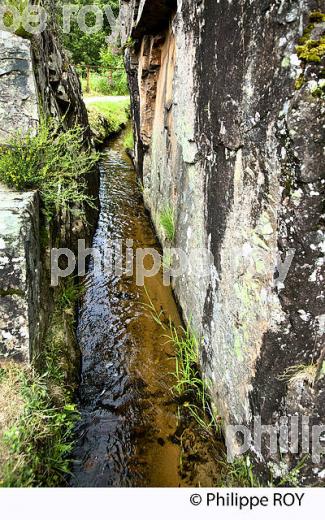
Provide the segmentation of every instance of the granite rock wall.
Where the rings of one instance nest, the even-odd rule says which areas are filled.
[[[75,250],[78,238],[85,238],[89,244],[92,231],[92,225],[96,219],[96,211],[89,209],[86,226],[78,217],[66,212],[59,214],[49,224],[42,213],[38,193],[19,193],[0,186],[0,359],[13,359],[28,362],[40,352],[54,302],[54,291],[50,288],[49,259],[51,247],[68,247]],[[0,146],[10,146],[11,136],[18,132],[36,131],[41,113],[59,119],[65,129],[77,124],[85,128],[85,136],[90,138],[90,133],[87,113],[82,97],[80,82],[60,45],[54,29],[45,31],[28,39],[0,30]],[[89,172],[88,184],[89,194],[97,196],[98,190],[98,172]],[[74,358],[78,357],[75,353],[76,345],[72,345],[71,339],[67,337],[67,349]],[[78,372],[78,364],[70,369]],[[47,244],[42,243],[47,236]]]
[[[201,360],[204,373],[212,382],[212,400],[227,425],[244,425],[252,432],[255,419],[279,429],[281,417],[307,416],[311,425],[325,423],[324,394],[325,385],[324,354],[324,112],[324,55],[316,64],[298,58],[296,47],[310,21],[310,13],[321,11],[323,3],[311,0],[269,1],[229,0],[121,1],[122,38],[126,46],[126,60],[132,96],[137,168],[144,185],[144,198],[164,247],[175,246],[190,254],[198,249],[208,250],[212,256],[209,275],[199,278],[188,273],[173,280],[174,290],[186,320],[191,320],[201,339]],[[295,467],[298,458],[292,454],[270,454],[268,442],[264,437],[260,451],[251,446],[251,452],[263,475],[268,468],[278,475]],[[174,211],[176,226],[175,241],[170,245],[160,223],[160,216],[167,206]],[[321,464],[307,461],[301,473],[301,482],[321,482],[325,475]],[[318,16],[313,23],[314,38],[319,38],[325,31],[325,22]]]

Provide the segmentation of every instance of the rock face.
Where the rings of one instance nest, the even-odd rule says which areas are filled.
[[[39,343],[40,289],[40,275],[41,269],[39,239],[39,202],[37,193],[27,193],[21,194],[1,188],[0,193],[0,310],[0,351],[3,356],[18,360],[24,360],[29,359],[31,350]]]
[[[212,397],[226,425],[243,425],[253,431],[254,418],[261,417],[262,424],[279,428],[281,416],[307,416],[311,424],[325,424],[324,392],[325,388],[324,353],[324,217],[323,213],[324,181],[324,100],[319,91],[318,73],[325,63],[320,62],[307,74],[309,65],[298,59],[296,45],[309,21],[309,13],[320,9],[320,1],[279,1],[177,0],[168,2],[131,0],[121,2],[121,20],[128,72],[133,101],[137,167],[144,184],[144,198],[163,244],[169,246],[160,223],[160,216],[166,207],[173,207],[176,223],[176,236],[173,245],[198,258],[197,249],[208,250],[213,257],[208,276],[200,278],[189,273],[174,279],[174,288],[186,320],[191,319],[202,340],[201,360],[205,375],[212,383]],[[257,457],[263,473],[271,458],[274,471],[279,474],[279,453],[271,454],[264,438]],[[321,464],[306,462],[301,475],[302,483],[321,478]],[[288,454],[282,457],[288,469],[296,466],[296,456]],[[302,73],[305,77],[301,89],[295,82]],[[318,25],[318,31],[324,31],[324,22]]]
[[[48,256],[51,243],[40,257],[41,238],[44,233],[44,221],[41,225],[38,193],[17,193],[0,186],[0,357],[11,358],[24,361],[30,361],[40,348],[53,302],[53,292],[49,290]],[[5,145],[9,143],[11,136],[18,131],[23,133],[38,125],[40,109],[44,113],[60,119],[64,116],[63,123],[67,128],[77,123],[85,128],[85,134],[90,135],[86,108],[83,102],[79,80],[52,32],[47,30],[41,34],[28,40],[4,31],[0,31],[0,144]],[[51,230],[47,230],[53,243],[57,246],[75,248],[77,238],[90,238],[91,231],[75,221],[71,215],[58,215],[57,222],[53,221]],[[89,194],[97,194],[98,176],[94,173],[89,177]],[[88,222],[92,222],[96,216],[94,211],[88,214]]]
[[[33,125],[37,125],[38,119],[38,106],[37,91],[33,72],[31,56],[31,46],[30,42],[4,31],[0,31],[0,82],[1,86],[0,95],[0,143],[6,142],[10,137],[10,133],[19,130],[26,131]],[[14,97],[15,103],[11,103]]]

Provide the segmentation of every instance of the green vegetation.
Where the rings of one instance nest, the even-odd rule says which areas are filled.
[[[203,435],[215,443],[222,442],[222,419],[212,407],[209,397],[209,383],[201,377],[200,365],[200,343],[191,327],[176,329],[170,321],[167,325],[163,310],[158,312],[146,289],[144,290],[149,303],[144,305],[150,312],[152,317],[156,323],[168,332],[167,339],[173,346],[176,354],[175,361],[176,366],[174,375],[176,382],[172,389],[179,403],[178,413],[180,424],[183,416],[181,409],[185,410],[185,416],[193,418]],[[260,482],[253,474],[253,466],[249,457],[237,457],[232,463],[228,463],[226,453],[222,449],[220,455],[221,443],[217,462],[221,467],[220,480],[216,485],[220,487],[260,487]],[[180,468],[182,469],[184,456],[183,439],[183,433],[180,437],[181,450],[180,459]]]
[[[161,212],[160,217],[160,224],[164,231],[166,238],[171,242],[174,240],[176,232],[175,224],[174,209],[169,206],[168,206]]]
[[[81,83],[83,92],[85,97],[90,96],[123,96],[128,95],[128,90],[127,79],[125,71],[113,71],[110,79],[107,74],[101,74],[97,72],[91,72],[90,77],[90,89],[87,93],[87,80],[85,76],[84,69],[82,69],[78,71],[81,76]]]
[[[9,28],[13,31],[14,29],[13,25],[14,21],[13,17],[10,11],[10,7],[17,9],[21,15],[22,15],[28,6],[32,5],[39,5],[41,2],[36,0],[32,3],[31,0],[5,0],[4,5],[9,8],[9,12],[4,15],[4,22],[5,26]],[[15,30],[15,34],[24,38],[30,38],[32,35],[26,31],[22,25],[21,25]]]
[[[104,47],[100,53],[100,65],[90,68],[90,75],[89,86],[87,80],[87,67],[78,67],[78,71],[81,77],[82,88],[85,95],[92,96],[104,95],[107,96],[124,96],[129,94],[127,78],[122,51],[118,49],[113,49],[110,47]]]
[[[127,150],[133,150],[134,148],[134,142],[133,131],[131,127],[127,132],[124,139],[124,148]]]
[[[186,328],[176,329],[170,321],[167,325],[163,310],[158,312],[155,307],[146,288],[145,293],[149,303],[143,305],[149,310],[154,321],[162,328],[168,332],[167,337],[168,341],[172,344],[175,352],[175,384],[172,389],[174,394],[182,403],[189,413],[208,434],[220,432],[220,423],[215,413],[213,413],[209,400],[209,386],[207,381],[202,378],[200,370],[199,349],[199,342],[194,333],[190,325]]]
[[[181,328],[178,332],[171,324],[169,340],[175,348],[176,356],[175,360],[176,364],[175,374],[176,382],[173,388],[173,393],[182,400],[184,406],[200,426],[204,430],[209,433],[217,433],[220,428],[220,424],[215,417],[213,413],[209,402],[208,395],[209,390],[207,381],[202,378],[199,366],[199,342],[196,337],[190,326],[185,329]]]
[[[126,125],[130,117],[130,102],[129,98],[125,98],[117,101],[107,101],[107,100],[96,102],[91,102],[87,103],[90,126],[94,137],[97,144],[102,144],[106,139],[122,130]]]
[[[71,309],[72,312],[77,301],[84,295],[85,291],[85,286],[81,284],[76,282],[74,278],[70,277],[66,279],[65,278],[62,285],[58,296],[57,301],[58,308],[64,311],[69,311]]]
[[[68,392],[63,392],[62,387],[56,387],[47,375],[58,368],[47,365],[47,372],[40,376],[36,371],[26,366],[10,364],[0,368],[0,390],[1,408],[6,421],[0,423],[0,487],[22,487],[59,486],[64,480],[64,475],[69,472],[69,461],[68,456],[72,448],[72,431],[79,416]]]
[[[308,81],[307,77],[309,69],[306,69],[306,65],[310,63],[315,64],[320,64],[325,56],[325,14],[320,12],[311,12],[309,19],[309,23],[305,29],[303,35],[298,41],[299,45],[295,47],[298,56],[302,62],[302,72],[295,82],[295,89],[298,90]],[[319,67],[313,67],[311,79],[314,79],[310,91],[313,97],[325,99],[325,69],[324,65]],[[317,33],[318,39],[314,39]],[[317,83],[314,82],[316,78]]]
[[[87,194],[85,175],[94,167],[98,159],[98,155],[89,150],[85,145],[82,128],[76,127],[65,132],[61,132],[54,121],[42,119],[37,133],[30,131],[25,135],[15,135],[7,146],[2,147],[0,155],[0,181],[12,188],[22,191],[33,189],[39,189],[43,201],[46,214],[50,218],[55,214],[65,210],[70,210],[80,207],[80,217],[84,215],[82,210],[86,204],[92,204],[92,200]]]
[[[83,91],[90,95],[128,95],[128,87],[127,78],[124,66],[123,51],[116,41],[116,47],[109,47],[105,39],[111,34],[111,28],[105,14],[103,28],[94,34],[85,34],[79,27],[75,16],[71,16],[71,29],[69,34],[62,34],[61,37],[63,44],[70,54],[73,62],[78,68],[81,79]],[[103,13],[108,4],[111,7],[115,17],[117,18],[119,10],[119,0],[73,0],[68,3],[76,5],[81,8],[87,5],[94,5],[100,8]],[[86,22],[90,26],[94,25],[95,21],[94,15],[90,13],[86,18]],[[59,22],[62,27],[62,7],[58,10]],[[90,81],[88,86],[87,75],[87,67],[90,67]]]
[[[105,117],[105,119],[109,122],[112,134],[113,133],[117,132],[126,125],[129,119],[130,115],[130,102],[129,97],[121,100],[115,101],[102,101],[92,102],[88,105],[90,109],[93,109]]]
[[[249,456],[245,457],[236,457],[232,463],[224,461],[219,461],[224,468],[225,472],[222,477],[222,487],[250,487],[254,488],[261,487],[259,480],[254,476],[253,471],[253,467]]]
[[[84,63],[94,65],[99,65],[101,58],[101,51],[107,47],[106,39],[111,33],[111,28],[105,15],[104,17],[104,25],[101,31],[94,34],[86,34],[79,28],[76,17],[72,17],[71,30],[69,34],[62,34],[61,38],[65,47],[70,53],[74,64],[79,65]],[[111,8],[116,18],[119,11],[119,0],[70,0],[68,4],[73,4],[81,8],[90,5],[97,5],[102,11],[108,4]],[[63,0],[56,2],[59,20],[59,24],[62,28],[62,8]],[[92,26],[95,22],[94,15],[90,14],[86,18],[86,23]]]
[[[130,48],[128,49],[134,48],[135,44],[135,40],[130,36],[129,36],[126,41],[123,48],[125,49]]]
[[[299,44],[296,48],[297,54],[300,59],[305,62],[310,62],[319,63],[325,54],[325,35],[322,35],[319,39],[315,40],[311,39],[311,34],[315,27],[315,23],[325,22],[325,14],[318,12],[312,12],[310,15],[310,23],[306,28],[303,35],[299,40]]]
[[[147,290],[144,286],[144,290],[149,303],[144,303],[143,306],[150,311],[151,316],[153,319],[162,329],[167,330],[163,320],[164,320],[164,311],[162,310],[158,312],[155,307],[154,303],[153,303]]]
[[[321,61],[321,59],[325,54],[325,35],[318,40],[308,40],[302,45],[297,46],[296,48],[299,59],[308,62],[313,62],[317,63]]]
[[[75,303],[84,291],[83,287],[72,277],[64,280],[55,297],[54,310],[51,314],[48,328],[39,355],[35,357],[32,367],[27,365],[10,363],[0,365],[0,487],[57,487],[63,485],[70,468],[70,456],[73,446],[73,431],[79,415],[73,398],[78,370],[78,354],[76,349],[75,326]]]

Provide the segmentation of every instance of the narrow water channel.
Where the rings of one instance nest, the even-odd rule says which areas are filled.
[[[78,338],[82,354],[82,377],[79,395],[79,406],[81,417],[77,433],[77,441],[73,456],[75,460],[72,470],[71,486],[79,487],[133,487],[137,486],[178,487],[184,485],[180,472],[181,444],[174,441],[178,425],[178,409],[171,392],[175,364],[171,347],[166,338],[166,332],[157,324],[143,304],[147,299],[144,289],[136,285],[134,278],[93,268],[95,262],[91,262],[86,280],[86,290],[80,309],[78,327]],[[102,258],[111,241],[133,239],[135,248],[159,247],[148,216],[145,211],[141,194],[131,162],[124,151],[122,138],[117,138],[102,155],[100,197],[101,211],[93,246],[99,251]],[[163,286],[160,274],[146,280],[146,289],[154,305],[173,321],[176,326],[180,325],[180,317],[170,289]]]

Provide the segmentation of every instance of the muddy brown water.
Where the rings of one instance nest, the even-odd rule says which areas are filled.
[[[80,308],[78,324],[78,338],[82,354],[82,377],[79,393],[79,408],[81,415],[76,434],[77,440],[73,455],[74,460],[70,485],[77,487],[178,487],[197,483],[186,480],[181,470],[181,442],[177,441],[178,418],[179,410],[171,391],[174,381],[173,372],[175,368],[174,353],[163,329],[154,321],[149,310],[142,305],[148,301],[143,287],[136,286],[135,278],[94,268],[92,261],[86,279],[86,291]],[[141,194],[131,162],[124,150],[122,137],[113,141],[102,155],[100,196],[101,210],[93,245],[100,253],[101,260],[113,241],[133,239],[135,248],[155,248],[160,251],[149,217],[145,211]],[[158,275],[146,279],[146,289],[156,309],[178,326],[182,323],[171,290],[163,285],[162,276]],[[195,436],[192,432],[187,438],[190,450],[195,444]],[[212,480],[203,478],[206,485],[213,485]]]

